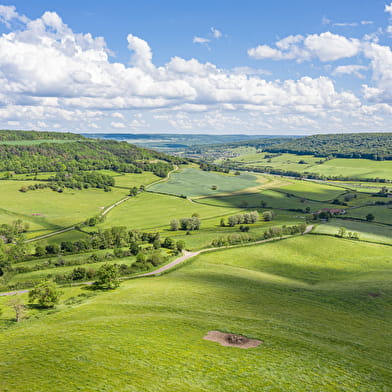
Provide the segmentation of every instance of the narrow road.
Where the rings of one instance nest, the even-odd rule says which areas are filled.
[[[130,199],[130,196],[128,196],[123,199],[117,202],[110,206],[101,213],[101,216],[105,216],[108,212],[117,206]]]
[[[295,234],[293,235],[289,235],[262,240],[254,242],[250,242],[245,244],[224,246],[225,247],[218,247],[202,249],[202,250],[194,252],[183,251],[183,255],[170,263],[153,271],[146,273],[134,276],[134,278],[153,276],[158,275],[172,268],[188,259],[203,253],[218,250],[249,246],[257,244],[267,243],[296,236],[299,234]],[[308,225],[305,230],[303,234],[308,234],[313,229],[314,225]]]
[[[167,176],[164,178],[156,181],[147,185],[146,185],[145,189],[148,190],[148,188],[154,185],[159,183],[168,181],[170,178],[172,173],[173,173],[179,170],[179,169],[178,165],[174,165],[174,169],[168,172]]]
[[[44,235],[32,238],[32,239],[25,240],[24,242],[27,243],[43,239],[56,235],[69,231],[74,230],[75,228],[75,226],[73,226],[61,230]]]
[[[24,241],[26,243],[27,243],[47,238],[63,233],[69,231],[73,230],[77,227],[73,226],[72,226],[67,228],[57,231],[44,235],[32,238]],[[128,196],[123,199],[115,203],[104,210],[104,211],[99,215],[104,216],[110,211],[114,208],[126,201],[130,199],[130,196]]]
[[[254,242],[250,242],[245,244],[233,245],[222,247],[207,248],[202,250],[193,252],[183,251],[183,255],[171,262],[161,267],[156,270],[150,272],[137,275],[130,277],[131,279],[144,277],[155,276],[159,275],[164,272],[171,269],[177,265],[182,263],[185,261],[202,253],[219,250],[242,247],[250,246],[264,243],[276,241],[293,237],[297,236],[302,234],[295,234],[293,235],[289,235],[262,240]],[[25,293],[30,290],[21,290],[19,291],[15,291],[0,293],[0,296],[8,296]],[[314,225],[308,225],[306,229],[302,235],[308,234],[313,229]],[[80,283],[86,285],[91,285],[94,283],[92,281]],[[129,279],[128,277],[123,279]]]

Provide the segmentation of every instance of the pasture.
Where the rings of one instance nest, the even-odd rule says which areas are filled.
[[[363,159],[352,159],[337,158],[327,161],[320,165],[313,166],[308,170],[309,172],[329,176],[347,176],[355,178],[365,178],[374,179],[378,178],[383,179],[392,180],[392,161],[378,161]]]
[[[329,201],[343,194],[346,190],[342,188],[332,186],[316,182],[308,181],[291,180],[292,184],[279,188],[279,191],[292,194],[297,197],[311,200],[322,201]]]
[[[317,157],[310,155],[298,155],[285,153],[281,154],[259,153],[250,152],[246,150],[237,149],[232,151],[242,155],[229,160],[238,162],[241,167],[245,169],[251,167],[270,167],[275,169],[299,172],[300,173],[311,173],[334,177],[344,176],[361,179],[383,179],[392,180],[392,160],[378,161],[363,159],[335,158],[327,160],[322,157]]]
[[[351,209],[347,211],[347,216],[350,217],[362,219],[366,219],[366,217],[369,213],[374,215],[374,222],[382,223],[387,224],[392,224],[392,210],[391,205],[387,206],[383,205],[384,206],[368,206],[359,208]]]
[[[22,181],[0,180],[1,215],[3,223],[9,223],[17,219],[21,219],[25,222],[30,224],[30,229],[27,234],[28,238],[46,234],[81,222],[90,217],[98,214],[102,211],[102,207],[106,207],[126,196],[126,190],[113,188],[111,192],[104,192],[103,190],[95,189],[76,190],[64,189],[63,193],[55,192],[49,189],[35,190],[24,193],[19,191],[20,187],[30,185],[31,181]]]
[[[17,325],[10,322],[11,314],[7,307],[0,319],[2,363],[0,370],[0,389],[5,392],[22,391],[42,392],[93,391],[137,391],[141,387],[147,391],[283,391],[287,392],[308,391],[380,392],[388,390],[392,376],[391,359],[392,342],[389,332],[392,326],[390,247],[321,236],[309,235],[267,244],[213,252],[199,256],[175,271],[157,278],[138,279],[125,282],[116,291],[96,294],[85,288],[66,288],[62,302],[55,310],[38,312],[32,308],[31,318]],[[259,347],[247,350],[222,346],[202,339],[210,329],[246,335],[264,341]],[[8,300],[0,297],[0,305]]]
[[[227,216],[225,215],[234,214],[239,210],[232,208],[225,208],[209,206],[193,203],[189,200],[174,196],[143,192],[115,208],[107,214],[105,221],[98,226],[104,228],[115,226],[125,226],[132,229],[149,230],[163,228],[168,228],[171,220],[186,217],[190,217],[194,213],[198,214],[202,221],[209,218]]]
[[[380,224],[374,223],[363,222],[346,220],[338,219],[331,219],[330,221],[325,223],[316,225],[313,231],[315,233],[332,235],[336,235],[341,227],[343,227],[349,232],[357,232],[359,236],[360,240],[386,244],[392,244],[392,226],[388,226]]]

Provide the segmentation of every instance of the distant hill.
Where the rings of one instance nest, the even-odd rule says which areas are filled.
[[[0,145],[0,171],[8,171],[16,173],[78,171],[108,169],[120,172],[138,173],[144,171],[150,171],[159,176],[165,176],[172,168],[174,163],[183,163],[184,159],[172,157],[162,153],[138,147],[126,142],[119,142],[112,140],[104,140],[88,139],[76,134],[47,132],[21,131],[1,131],[0,133],[6,142]],[[14,140],[21,141],[36,140],[42,137],[42,143],[24,144],[19,143],[9,144]],[[58,143],[59,138],[69,139],[67,143]]]
[[[68,133],[58,132],[34,131],[12,130],[0,130],[0,141],[10,141],[33,140],[76,140],[85,139],[84,136],[72,133],[66,132]]]

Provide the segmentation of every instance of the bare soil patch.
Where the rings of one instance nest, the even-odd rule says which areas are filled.
[[[376,298],[382,295],[379,293],[369,293],[368,296],[372,298]]]
[[[209,331],[203,339],[216,342],[224,346],[231,347],[235,347],[247,349],[250,348],[254,348],[258,346],[263,342],[260,340],[247,338],[247,337],[240,335],[225,333],[218,331]]]

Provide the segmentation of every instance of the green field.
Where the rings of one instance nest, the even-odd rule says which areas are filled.
[[[5,392],[24,391],[38,392],[53,391],[215,391],[219,392],[242,391],[315,391],[376,392],[389,390],[392,375],[391,362],[392,293],[390,247],[312,235],[256,246],[220,251],[200,256],[178,270],[158,278],[125,281],[118,290],[91,296],[91,291],[80,288],[65,289],[64,302],[54,311],[31,311],[31,318],[18,325],[8,321],[11,316],[7,307],[0,322],[2,363],[0,370],[0,389]],[[263,340],[263,344],[254,349],[245,350],[223,346],[202,339],[210,329],[242,334]],[[0,304],[8,300],[0,298]]]
[[[266,207],[281,209],[298,209],[303,210],[309,207],[312,212],[320,210],[321,208],[334,207],[328,203],[322,203],[304,200],[304,201],[296,197],[287,197],[284,193],[273,190],[268,190],[258,193],[247,193],[230,196],[219,196],[200,199],[199,202],[211,205],[230,207],[260,208],[262,202],[266,202]]]
[[[374,221],[377,222],[387,224],[392,224],[392,210],[391,205],[387,206],[369,206],[353,209],[347,211],[347,216],[350,217],[362,219],[365,219],[368,213],[373,214],[375,218]]]
[[[308,171],[314,173],[330,176],[348,176],[356,178],[380,178],[392,180],[392,161],[377,161],[362,159],[349,159],[337,158],[326,162],[321,165],[312,166]]]
[[[340,188],[316,182],[306,181],[291,180],[292,184],[291,184],[278,189],[282,192],[289,193],[301,198],[310,199],[308,200],[327,201],[332,200],[345,192],[345,189]]]
[[[126,196],[126,190],[114,188],[111,192],[105,192],[97,189],[75,190],[65,189],[63,193],[55,192],[49,189],[30,191],[25,193],[19,192],[20,187],[30,185],[31,181],[19,181],[5,180],[0,182],[0,195],[1,201],[0,218],[2,222],[7,223],[17,219],[21,219],[30,224],[30,229],[28,233],[28,237],[41,235],[53,231],[78,223],[90,217],[98,214],[102,211],[102,207],[106,207]]]
[[[168,228],[171,220],[185,217],[189,217],[196,212],[202,221],[209,218],[218,217],[236,213],[238,210],[231,208],[220,208],[197,204],[185,199],[173,196],[167,195],[156,194],[148,192],[143,193],[120,205],[108,213],[104,222],[100,227],[124,226],[134,229],[148,230],[160,228]]]
[[[365,159],[358,159],[336,158],[328,160],[310,155],[280,154],[258,153],[249,153],[249,150],[240,148],[229,151],[240,154],[238,157],[228,159],[237,163],[244,169],[252,167],[269,167],[280,170],[293,171],[301,173],[311,173],[328,176],[347,176],[360,179],[374,179],[378,178],[383,179],[392,180],[392,161],[388,160],[384,161],[377,161]],[[266,159],[266,155],[273,156]],[[300,164],[300,161],[305,162]]]
[[[232,192],[239,191],[248,188],[255,187],[261,185],[257,176],[249,174],[242,174],[238,176],[220,174],[211,172],[207,172],[192,168],[187,168],[172,174],[169,181],[160,183],[149,187],[150,192],[151,191],[176,195],[197,196],[204,196]],[[214,185],[218,188],[215,190],[211,189]]]
[[[347,231],[358,232],[360,240],[388,244],[392,244],[392,226],[388,226],[380,224],[345,220],[337,219],[333,219],[328,222],[322,224],[318,224],[312,232],[323,234],[336,235],[341,227],[345,227]]]

